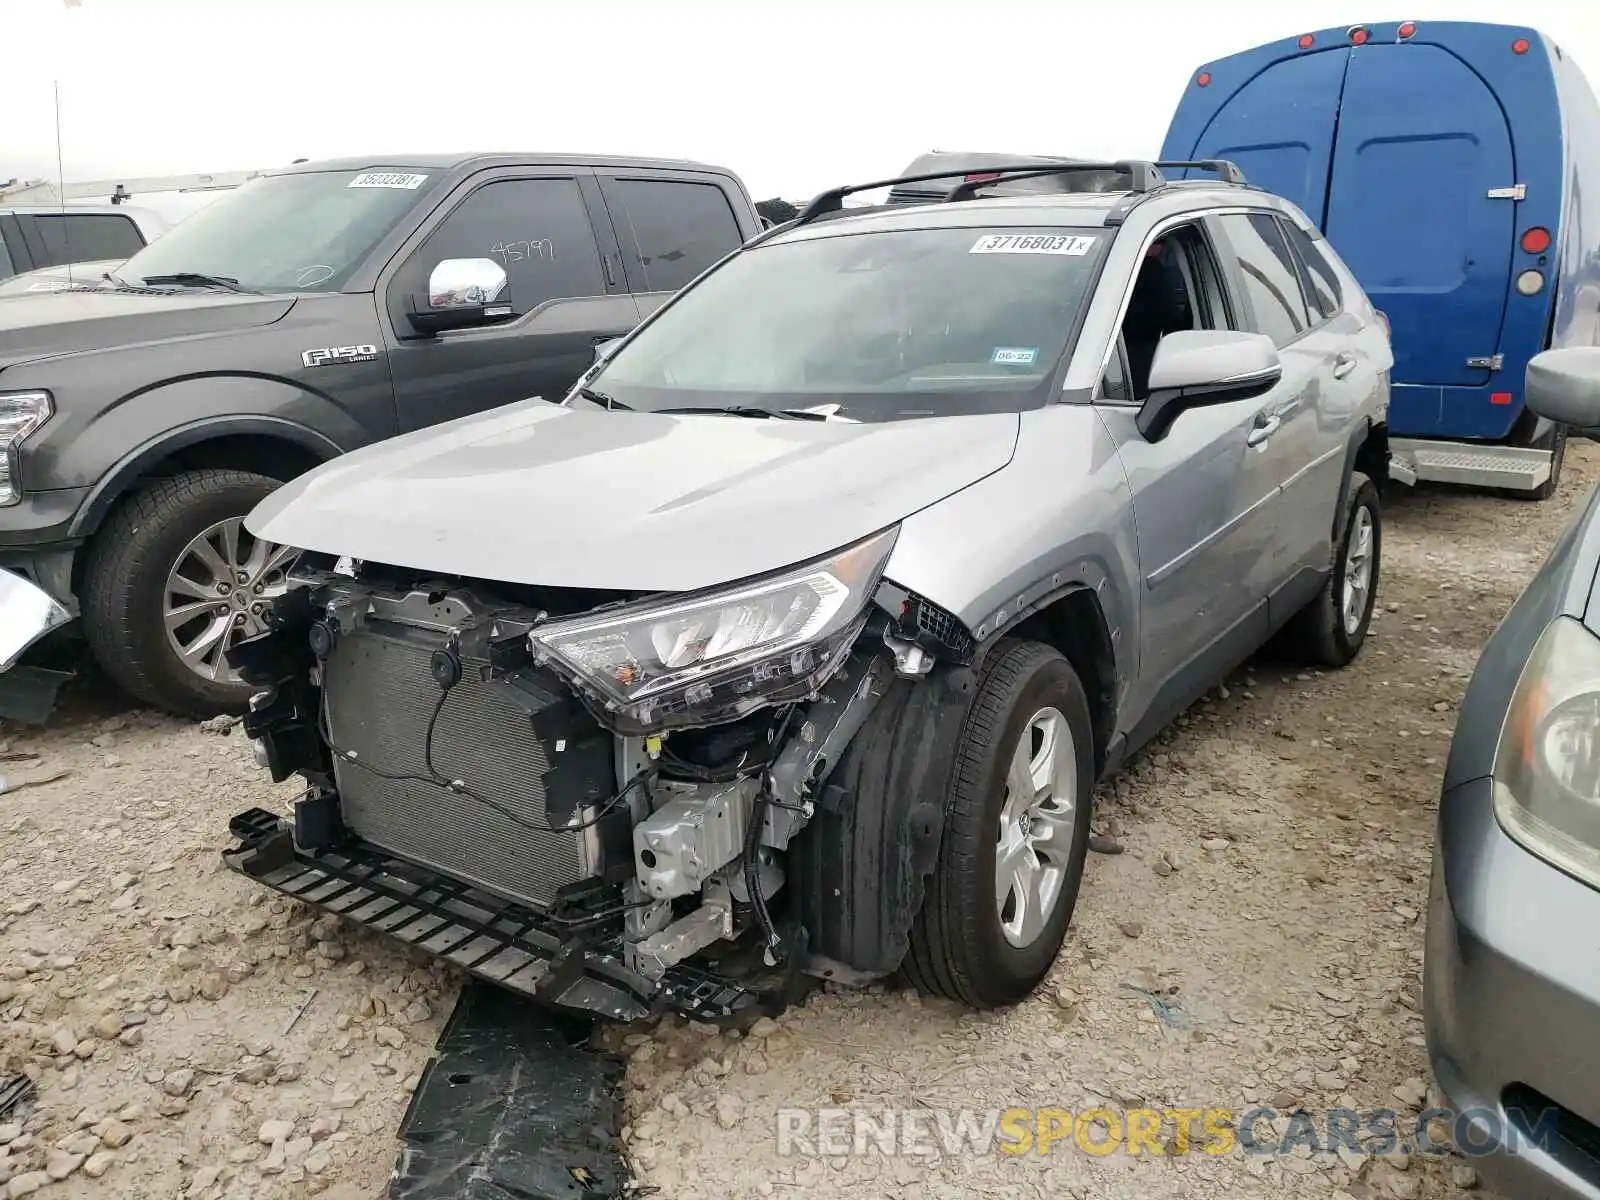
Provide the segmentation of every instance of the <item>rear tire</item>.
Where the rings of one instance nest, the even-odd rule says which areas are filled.
[[[98,664],[113,682],[136,698],[175,714],[198,718],[245,711],[253,688],[219,667],[218,678],[208,678],[186,665],[168,638],[168,611],[191,601],[197,612],[174,636],[198,644],[219,622],[228,629],[218,640],[228,644],[256,628],[259,616],[252,609],[282,590],[283,563],[267,577],[240,582],[235,571],[225,593],[218,586],[196,591],[194,567],[186,570],[177,593],[168,587],[201,536],[225,523],[238,521],[281,484],[277,479],[242,471],[205,469],[154,481],[124,501],[110,516],[91,545],[86,562],[82,597],[83,633]],[[241,542],[240,562],[226,565],[249,568]],[[275,547],[261,552],[270,558]]]
[[[986,662],[960,740],[939,852],[911,938],[904,974],[921,991],[982,1009],[1013,1005],[1026,998],[1049,972],[1065,938],[1081,883],[1088,840],[1094,772],[1093,733],[1087,696],[1073,667],[1056,650],[1038,643],[1010,639],[1000,642]]]
[[[1364,473],[1353,471],[1350,479],[1329,575],[1316,597],[1290,620],[1283,632],[1283,642],[1293,655],[1315,665],[1340,669],[1359,654],[1368,634],[1380,578],[1382,535],[1381,505],[1376,487]]]
[[[1526,491],[1513,493],[1518,497],[1533,501],[1543,501],[1552,498],[1558,491],[1568,437],[1568,427],[1558,425],[1550,438],[1551,466],[1549,477],[1539,487]]]

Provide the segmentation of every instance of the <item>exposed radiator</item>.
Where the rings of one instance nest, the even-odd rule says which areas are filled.
[[[379,633],[371,625],[339,639],[326,666],[324,685],[330,733],[335,746],[386,775],[414,777],[390,780],[336,755],[336,775],[345,825],[364,842],[512,899],[547,907],[561,888],[598,873],[598,840],[591,831],[550,832],[545,797],[556,787],[592,802],[613,794],[616,784],[605,735],[569,701],[556,701],[537,713],[541,729],[501,684],[489,682],[482,663],[464,659],[461,680],[450,691],[436,720],[432,740],[432,764],[439,776],[458,781],[534,826],[530,829],[479,800],[432,782],[425,759],[428,725],[441,693],[430,672],[430,657],[444,638],[408,628]]]

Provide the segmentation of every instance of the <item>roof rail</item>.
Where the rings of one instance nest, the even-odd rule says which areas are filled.
[[[1045,166],[1036,162],[1012,165],[986,165],[975,170],[970,166],[939,172],[919,174],[838,187],[819,193],[807,205],[790,225],[803,225],[829,213],[841,211],[843,198],[852,194],[912,183],[960,177],[963,181],[945,198],[946,202],[969,199],[976,188],[1004,181],[1071,173],[1096,172],[1113,172],[1130,175],[1132,182],[1131,191],[1142,193],[1153,190],[1166,182],[1154,163],[1141,160],[1125,160],[1114,162],[1067,162]],[[978,175],[982,178],[968,181],[968,175]]]
[[[1187,161],[1157,161],[1153,165],[1162,170],[1185,169],[1207,170],[1220,176],[1225,183],[1240,185],[1247,185],[1248,181],[1242,170],[1233,161],[1217,159]]]

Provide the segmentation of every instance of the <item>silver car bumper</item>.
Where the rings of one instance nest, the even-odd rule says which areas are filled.
[[[25,650],[51,631],[69,622],[73,615],[67,608],[33,583],[16,573],[0,569],[0,671],[8,670],[14,666]]]
[[[1469,1144],[1476,1154],[1468,1159],[1491,1187],[1507,1196],[1559,1200],[1600,1200],[1600,965],[1584,937],[1600,924],[1600,893],[1543,862],[1507,836],[1495,819],[1488,779],[1477,779],[1447,791],[1441,799],[1427,926],[1424,995],[1427,1038],[1433,1072],[1450,1108],[1459,1114],[1451,1131],[1458,1144]],[[1520,1110],[1530,1127],[1543,1118],[1544,1127],[1513,1137],[1514,1110]]]

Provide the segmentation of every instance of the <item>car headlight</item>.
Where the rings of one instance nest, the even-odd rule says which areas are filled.
[[[0,505],[16,504],[21,498],[19,451],[23,440],[43,425],[54,414],[50,394],[40,391],[0,393]]]
[[[707,593],[624,606],[606,614],[548,622],[528,634],[535,660],[552,666],[605,708],[619,730],[643,732],[728,721],[761,706],[810,695],[850,647],[866,618],[867,605],[895,543],[898,527],[882,531],[817,561],[781,573]]]
[[[1563,616],[1553,621],[1540,637],[1516,686],[1497,746],[1493,772],[1495,811],[1505,831],[1533,853],[1593,886],[1600,887],[1600,640],[1578,621]]]

